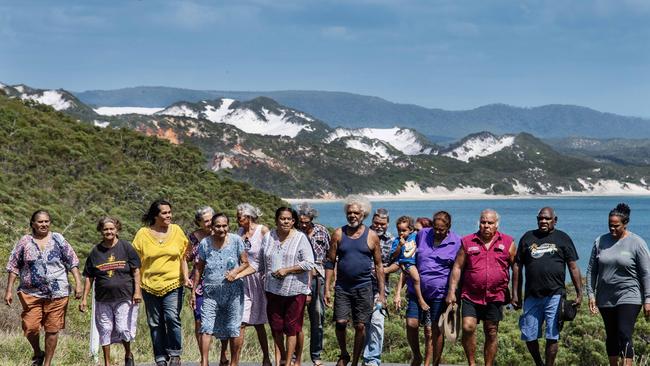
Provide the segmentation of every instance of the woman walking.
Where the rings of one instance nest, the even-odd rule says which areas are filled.
[[[138,306],[142,299],[140,287],[140,260],[131,243],[118,238],[118,234],[121,228],[119,220],[109,217],[105,217],[98,220],[97,229],[102,235],[102,241],[92,249],[86,261],[83,273],[85,280],[83,295],[79,310],[85,312],[87,308],[87,297],[95,283],[95,322],[103,352],[105,366],[111,366],[110,345],[114,343],[122,343],[125,351],[125,366],[135,366],[134,359],[131,349],[131,343],[135,338],[137,322]]]
[[[265,238],[259,258],[260,271],[264,277],[264,287],[267,298],[267,313],[275,345],[275,366],[289,365],[291,358],[295,351],[297,336],[302,330],[304,311],[307,295],[311,294],[309,273],[314,267],[314,261],[313,252],[309,241],[305,235],[293,227],[298,219],[296,211],[288,207],[280,207],[275,212],[276,228]],[[293,364],[299,366],[301,361],[298,357]]]
[[[265,325],[268,322],[266,310],[267,303],[261,276],[258,272],[244,278],[244,311],[242,321],[242,328],[240,334],[240,342],[243,344],[246,326],[254,326],[263,357],[262,366],[271,366],[267,336]],[[248,203],[243,203],[237,206],[237,221],[239,226],[238,235],[242,237],[249,261],[256,264],[262,246],[262,242],[265,236],[270,232],[266,226],[256,223],[261,214],[260,210]]]
[[[72,272],[75,282],[75,298],[80,299],[82,290],[80,274],[78,269],[79,261],[75,252],[72,247],[60,233],[50,231],[50,214],[44,210],[38,210],[30,217],[31,234],[25,235],[16,243],[10,255],[7,267],[8,277],[4,300],[7,305],[11,305],[13,301],[13,284],[16,278],[20,278],[20,284],[17,290],[17,294],[23,309],[21,316],[23,332],[33,350],[33,356],[31,360],[31,365],[42,366],[50,366],[57,345],[59,330],[64,329],[69,295],[68,272]],[[40,330],[42,326],[45,332],[45,351],[43,352],[40,345]]]
[[[212,220],[212,235],[208,236],[201,241],[198,254],[199,260],[195,268],[194,275],[196,282],[202,281],[204,288],[204,296],[201,319],[201,366],[208,366],[209,362],[208,357],[212,336],[222,340],[229,340],[231,355],[230,365],[235,366],[239,365],[239,359],[242,343],[239,337],[242,320],[244,297],[244,288],[242,278],[255,272],[254,268],[249,266],[248,259],[242,239],[237,235],[228,233],[229,225],[229,219],[224,213],[217,213]],[[192,297],[196,296],[193,292]]]
[[[650,256],[646,242],[640,237],[627,229],[631,211],[628,205],[620,203],[609,214],[609,232],[598,237],[592,250],[587,271],[587,290],[589,298],[589,308],[592,314],[600,312],[605,326],[606,336],[606,347],[610,365],[632,365],[635,354],[632,341],[632,336],[636,320],[642,306],[646,317],[650,316]]]
[[[133,241],[133,245],[140,258],[142,266],[141,271],[142,277],[141,284],[143,298],[147,315],[156,366],[180,366],[182,349],[182,334],[180,317],[183,295],[183,286],[192,287],[188,275],[188,266],[185,259],[188,246],[188,240],[183,231],[178,225],[172,224],[172,205],[166,200],[157,200],[152,203],[142,219],[146,226],[138,230]]]

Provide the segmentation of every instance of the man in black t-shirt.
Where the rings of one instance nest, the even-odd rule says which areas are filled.
[[[562,231],[555,229],[557,218],[553,209],[549,207],[544,207],[539,212],[537,217],[538,229],[526,232],[520,239],[513,268],[513,288],[515,292],[511,303],[518,309],[521,305],[524,271],[526,285],[523,312],[519,321],[522,340],[526,341],[527,347],[537,366],[553,365],[558,351],[559,327],[558,308],[562,299],[566,296],[565,283],[566,269],[568,265],[577,296],[573,306],[579,306],[581,302],[581,292],[580,271],[577,265],[578,256],[574,245],[570,237]],[[545,352],[546,364],[542,361],[538,340],[542,335],[542,325],[546,321],[546,348]]]

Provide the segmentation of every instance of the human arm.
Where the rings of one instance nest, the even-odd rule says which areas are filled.
[[[143,301],[142,300],[141,281],[141,277],[140,268],[136,268],[138,267],[132,269],[132,273],[134,280],[134,292],[133,297],[132,299],[133,303],[138,304]]]
[[[85,278],[83,290],[83,294],[79,306],[79,311],[84,312],[87,310],[87,298],[91,290],[92,286],[94,282],[94,278],[92,277],[87,277],[89,276],[85,277]]]
[[[75,281],[75,293],[74,295],[75,299],[80,299],[82,295],[82,281],[80,272],[78,268],[79,267],[73,267],[71,270],[73,277]]]
[[[519,267],[515,268],[516,262],[517,251],[517,247],[513,240],[510,246],[509,251],[509,262],[512,269],[512,278],[513,282],[512,291],[510,291],[510,303],[513,307],[518,308],[519,298],[516,292],[516,287],[513,285],[516,278],[518,281],[519,273]]]
[[[17,277],[16,273],[12,272],[8,272],[8,276],[4,299],[6,304],[6,305],[10,306],[12,304],[13,300],[13,285]]]
[[[379,238],[374,231],[370,230],[369,232],[368,239],[369,243],[368,244],[370,250],[373,256],[374,263],[378,288],[378,296],[377,302],[381,304],[385,307],[386,306],[385,297],[385,278],[382,259],[381,258],[381,251]]]
[[[457,302],[456,295],[457,287],[460,280],[461,274],[463,269],[465,265],[466,254],[462,245],[458,250],[450,276],[448,293],[446,299],[447,304],[453,304]]]
[[[400,276],[396,284],[394,299],[394,304],[397,311],[399,311],[401,307],[401,293],[406,279],[404,274],[401,270],[400,272]]]
[[[399,237],[395,239],[392,246],[391,251],[390,261],[391,263],[397,261],[400,255],[405,242],[404,238]]]
[[[339,243],[341,239],[342,235],[342,229],[339,228],[335,230],[331,237],[330,244],[327,254],[326,259],[328,260],[324,263],[325,269],[325,278],[324,299],[325,305],[330,308],[333,304],[331,300],[331,289],[334,277],[334,271],[336,264],[336,257]]]
[[[650,255],[647,244],[642,240],[636,254],[637,268],[638,277],[643,293],[642,292],[643,304],[643,312],[646,318],[646,319],[650,318]]]
[[[586,287],[587,289],[589,309],[592,314],[597,314],[598,310],[595,299],[595,293],[596,283],[598,275],[597,248],[597,241],[592,250],[589,261],[586,274]]]
[[[198,259],[195,263],[194,269],[193,272],[194,283],[200,283],[204,270],[205,266],[205,261],[202,259]],[[192,289],[189,300],[190,307],[194,310],[195,310],[196,306],[196,292]]]
[[[568,266],[572,282],[576,291],[576,299],[572,305],[580,306],[582,301],[582,287],[580,270],[578,266],[576,261],[569,261]]]
[[[247,252],[243,249],[240,254],[240,258],[239,259],[241,264],[237,267],[231,270],[226,273],[226,279],[231,282],[236,280],[247,276],[256,272],[254,267],[250,265]]]
[[[513,280],[512,289],[513,289],[512,293],[511,305],[516,309],[521,308],[522,292],[523,288],[523,266],[520,267],[520,265],[516,260],[512,267],[513,269],[513,276],[512,274]]]

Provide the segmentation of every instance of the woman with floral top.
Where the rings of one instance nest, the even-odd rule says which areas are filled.
[[[75,282],[75,298],[79,299],[82,293],[80,273],[78,269],[79,261],[77,256],[72,247],[60,233],[50,232],[50,214],[44,210],[38,210],[31,215],[30,224],[32,233],[24,236],[17,242],[11,254],[6,268],[9,274],[5,294],[5,301],[7,305],[11,305],[13,301],[13,284],[16,278],[20,278],[20,284],[17,290],[17,294],[23,308],[21,316],[23,331],[32,348],[34,353],[30,364],[39,366],[43,365],[50,366],[57,344],[59,330],[64,329],[69,293],[68,272],[72,272]],[[45,332],[45,351],[43,352],[40,345],[40,330],[42,326]]]

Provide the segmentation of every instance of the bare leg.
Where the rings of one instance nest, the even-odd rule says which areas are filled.
[[[338,345],[340,350],[340,357],[343,358],[349,357],[349,353],[347,349],[346,338],[346,330],[347,320],[343,321],[337,321],[335,332],[337,340]],[[337,366],[341,366],[338,363]]]
[[[415,265],[411,265],[408,270],[409,276],[412,278],[415,292],[417,297],[420,308],[424,311],[428,311],[430,308],[424,299],[421,292],[420,283],[420,278],[419,274]]]
[[[263,354],[263,358],[262,365],[265,366],[270,366],[271,364],[267,336],[266,329],[264,324],[258,324],[254,326],[256,331],[259,343]]]
[[[359,358],[364,347],[365,341],[365,323],[360,322],[355,324],[354,329],[355,327],[355,334],[353,350],[352,366],[357,366]]]
[[[228,344],[228,340],[220,340],[220,364],[221,366],[230,364],[227,356]],[[243,343],[243,337],[242,339],[242,345]]]
[[[617,356],[609,356],[609,365],[612,366],[620,366],[619,363],[619,357]]]
[[[555,362],[556,356],[558,352],[559,347],[558,342],[557,340],[551,340],[547,339],[546,342],[545,357],[546,355],[546,366],[553,366]]]
[[[40,346],[40,336],[39,332],[34,334],[30,334],[26,336],[26,337],[32,348],[34,353],[34,358],[38,357],[42,357],[44,356],[44,352],[42,350]]]
[[[198,345],[200,351],[201,347],[201,335],[200,331],[201,325],[201,321],[199,320],[195,320],[195,329],[194,327],[195,332],[195,336],[197,343],[197,347]]]
[[[442,334],[436,323],[432,327],[432,335],[431,339],[432,353],[432,362],[433,366],[438,366],[440,362],[444,346],[444,337]]]
[[[432,340],[432,330],[430,326],[425,326],[424,329],[425,350],[424,361],[424,366],[428,366],[431,364],[432,358],[432,351],[433,347]]]
[[[420,366],[422,362],[422,355],[420,350],[419,341],[419,333],[418,335],[419,327],[419,320],[414,318],[407,318],[406,323],[406,329],[407,341],[411,349],[412,355],[411,366]]]
[[[130,342],[122,341],[123,346],[125,351],[125,358],[133,358],[133,355],[131,350],[131,346]]]
[[[462,343],[468,362],[468,366],[475,366],[476,341],[476,337],[475,333],[477,324],[477,319],[472,317],[463,317],[462,321],[463,325]]]
[[[297,333],[296,338],[295,351],[294,353],[295,357],[294,366],[301,366],[302,352],[304,345],[304,332],[300,331],[302,332]]]
[[[498,344],[498,322],[491,321],[485,320],[483,326],[485,337],[484,351],[485,365],[488,366],[492,366],[494,362],[496,356]]]
[[[212,335],[203,333],[202,335],[201,333],[201,345],[200,349],[201,359],[201,366],[209,366],[209,352],[211,345],[212,339]]]
[[[50,366],[57,345],[58,339],[58,333],[52,333],[46,332],[45,339],[45,353],[44,366]]]
[[[539,341],[535,340],[533,341],[526,342],[526,347],[527,345],[528,350],[531,355],[536,366],[543,366],[544,364],[543,360],[542,360],[539,348]]]
[[[273,338],[275,347],[275,358],[276,366],[279,366],[285,364],[287,359],[286,355],[286,351],[284,343],[284,335],[282,331],[276,332],[277,331],[272,331]]]
[[[288,336],[290,335],[286,336],[286,358],[285,358],[287,366],[290,366],[291,359],[295,351],[296,351],[297,335]],[[298,359],[296,359],[296,362],[299,363]]]
[[[384,273],[386,274],[390,274],[396,272],[400,270],[400,267],[398,263],[397,262],[393,262],[393,263],[386,267],[384,267]]]
[[[230,347],[231,353],[230,366],[238,366],[239,364],[240,356],[243,343],[243,339],[240,337],[232,337],[228,339],[228,340]]]
[[[110,358],[110,345],[104,345],[106,346],[102,346],[102,349],[104,357],[104,362],[105,366],[110,366],[111,363]]]

